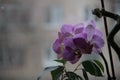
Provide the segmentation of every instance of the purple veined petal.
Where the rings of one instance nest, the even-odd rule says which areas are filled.
[[[63,59],[68,60],[66,61],[71,61],[75,59],[75,57],[74,50],[71,48],[66,46],[63,52]]]
[[[63,34],[66,33],[72,33],[73,31],[73,26],[71,25],[66,25],[68,24],[64,25],[63,25],[61,29],[61,31]]]
[[[103,37],[103,34],[100,30],[96,29],[95,30],[95,35],[100,36],[98,37]]]
[[[82,23],[75,25],[74,28],[74,34],[78,34],[83,32],[84,28],[84,24]]]
[[[63,39],[67,37],[73,37],[73,34],[69,33],[64,33],[63,35]]]
[[[88,44],[84,38],[74,38],[73,41],[76,46],[80,48],[85,49],[88,45]]]
[[[75,37],[73,37],[74,39],[77,38],[82,38],[86,40],[87,42],[87,34],[85,33],[80,33],[73,36]]]
[[[58,35],[61,42],[67,37],[74,36],[72,34],[67,32],[68,33],[64,33],[58,32]]]
[[[66,46],[73,48],[71,49],[75,49],[75,46],[73,42],[73,38],[72,37],[68,37],[66,38],[65,38],[63,42],[65,47]]]
[[[96,35],[94,35],[92,41],[93,46],[97,49],[102,48],[104,45],[104,40],[100,37]]]
[[[53,44],[53,49],[57,54],[61,53],[61,48],[60,50],[61,44],[61,43],[60,39],[56,39],[56,40]]]
[[[92,38],[95,32],[95,26],[92,20],[86,27],[84,31],[87,35],[87,40],[90,41],[91,41]]]

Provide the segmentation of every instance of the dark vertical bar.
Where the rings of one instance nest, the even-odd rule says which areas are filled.
[[[107,74],[108,76],[108,80],[112,80],[109,72],[109,69],[107,61],[103,54],[104,53],[100,53],[100,55],[104,61],[106,69]]]
[[[111,49],[110,44],[109,45],[107,41],[108,48],[110,60],[111,68],[112,72],[113,80],[116,80],[115,74],[113,61]],[[105,16],[103,17],[104,21],[105,29],[106,35],[108,38],[108,31],[107,24],[107,20]],[[101,0],[101,4],[104,11],[105,10],[104,1],[105,0]]]

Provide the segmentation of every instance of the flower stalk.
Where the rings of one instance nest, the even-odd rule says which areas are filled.
[[[103,53],[98,54],[101,56],[105,64],[106,70],[108,76],[108,80],[112,80],[112,77],[110,75],[108,64],[106,59],[103,54]]]

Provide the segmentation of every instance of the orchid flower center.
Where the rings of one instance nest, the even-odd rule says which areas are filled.
[[[60,49],[62,52],[64,50],[64,46],[65,45],[61,44]]]
[[[91,54],[93,46],[93,43],[92,45],[89,41],[88,44],[86,48],[84,49],[83,50],[84,54],[85,53]]]
[[[81,53],[80,49],[77,49],[77,51],[76,49],[74,53],[78,58],[81,57]]]

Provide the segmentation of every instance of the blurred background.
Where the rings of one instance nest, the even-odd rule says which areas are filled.
[[[53,61],[56,57],[56,55],[52,49],[52,44],[55,40],[57,37],[57,33],[60,29],[62,24],[76,24],[81,22],[85,23],[90,21],[92,19],[97,21],[97,26],[104,34],[104,39],[106,40],[105,32],[104,28],[103,19],[99,19],[93,15],[92,14],[92,10],[96,8],[101,8],[101,4],[100,0],[0,0],[0,80],[35,80],[41,71],[42,72],[45,67],[50,66],[56,65],[58,64]],[[106,10],[117,13],[118,15],[120,12],[120,0],[104,0],[105,4]],[[112,49],[115,68],[115,72],[117,77],[117,80],[120,80],[119,73],[120,75],[120,63],[117,56],[114,51]],[[115,23],[115,21],[108,18],[108,20],[109,32],[114,27]],[[109,62],[109,58],[108,51],[106,43],[103,49],[103,53]],[[89,75],[90,79],[91,80],[106,80],[106,73],[103,78],[99,77],[97,78],[93,76]],[[49,72],[43,76],[42,80],[52,80]],[[120,35],[119,37],[120,32],[118,32],[115,38],[115,40],[119,45],[120,43]],[[69,62],[68,65],[70,65]]]

